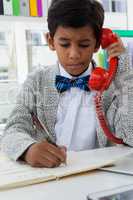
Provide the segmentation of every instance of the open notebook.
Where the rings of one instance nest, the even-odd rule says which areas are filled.
[[[130,154],[133,153],[133,148],[132,148],[121,146],[117,147],[112,147],[97,149],[84,151],[76,152],[68,152],[67,166],[62,165],[60,166],[61,167],[48,169],[49,168],[34,168],[28,165],[23,162],[16,162],[9,160],[6,156],[1,153],[0,158],[0,190],[4,190],[13,188],[18,187],[39,183],[51,180],[54,180],[59,178],[92,170],[97,169],[104,166],[110,165]]]

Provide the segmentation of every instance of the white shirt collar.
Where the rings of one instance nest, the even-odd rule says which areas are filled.
[[[67,72],[59,62],[59,65],[60,75],[68,78],[78,78],[74,76],[74,77]],[[88,68],[84,73],[77,77],[83,77],[91,74],[93,67],[91,62]]]

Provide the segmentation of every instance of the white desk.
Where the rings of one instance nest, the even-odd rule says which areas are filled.
[[[101,191],[105,189],[110,189],[121,186],[125,186],[128,185],[133,184],[133,176],[130,176],[118,174],[99,171],[95,171],[87,174],[70,177],[60,180],[48,182],[20,188],[0,192],[0,200],[86,200],[86,196],[87,196],[89,192],[96,192]]]

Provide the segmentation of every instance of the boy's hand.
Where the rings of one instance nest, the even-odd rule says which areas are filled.
[[[34,167],[46,167],[50,168],[59,166],[61,163],[65,163],[66,161],[66,148],[64,147],[57,147],[51,144],[46,141],[42,141],[42,142],[31,145],[24,155],[23,157],[25,161],[29,164]]]
[[[106,49],[108,53],[109,59],[111,59],[111,58],[119,56],[123,53],[124,53],[125,49],[125,47],[120,37],[116,35],[116,36],[118,40],[118,41],[108,46],[110,47],[106,48]]]

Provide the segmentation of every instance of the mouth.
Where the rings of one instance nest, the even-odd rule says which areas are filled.
[[[78,68],[83,67],[83,63],[78,63],[76,64],[69,64],[68,67],[73,68]]]

